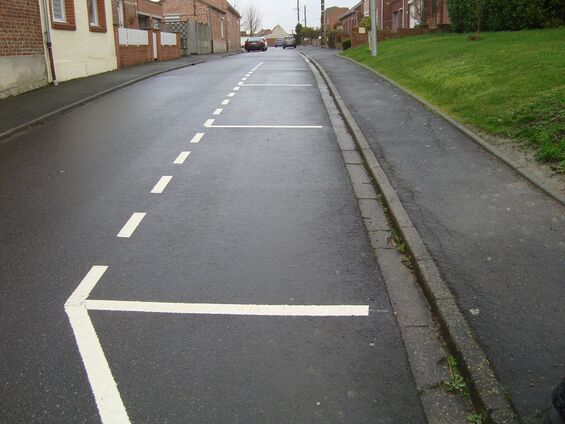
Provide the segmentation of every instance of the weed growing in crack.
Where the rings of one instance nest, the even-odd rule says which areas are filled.
[[[467,422],[471,424],[483,424],[483,418],[481,414],[479,413],[475,413],[468,415],[466,418]]]
[[[448,357],[448,365],[450,372],[451,376],[449,381],[445,383],[446,389],[448,392],[457,394],[463,397],[467,397],[469,394],[465,381],[463,377],[460,373],[458,367],[456,358],[453,356]]]

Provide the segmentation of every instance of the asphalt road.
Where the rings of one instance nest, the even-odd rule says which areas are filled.
[[[101,98],[0,145],[0,375],[0,422],[82,423],[99,422],[169,423],[425,423],[400,335],[336,141],[311,72],[296,51],[271,49],[267,52],[240,55],[161,75]]]
[[[493,364],[496,373],[524,422],[540,422],[550,403],[551,392],[565,374],[565,210],[563,206],[533,185],[448,123],[369,71],[347,60],[337,57],[333,50],[309,49],[308,53],[324,67],[354,116],[443,275],[457,297],[459,305]]]

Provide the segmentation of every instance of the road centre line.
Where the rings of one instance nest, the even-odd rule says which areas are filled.
[[[190,143],[199,143],[201,141],[205,134],[203,133],[197,133],[192,139]]]
[[[147,213],[135,212],[126,223],[119,233],[118,232],[117,237],[124,238],[130,238]]]
[[[247,77],[243,77],[242,80],[242,81],[246,81],[248,78]]]
[[[216,120],[214,119],[209,119],[204,123],[204,127],[210,128],[214,122]]]
[[[230,101],[230,99],[226,99],[224,100],[223,100],[221,104],[224,105],[228,105]]]
[[[234,97],[235,96],[235,92],[232,92],[228,94],[228,97]]]
[[[239,91],[240,89],[239,85],[238,87],[234,87],[233,90],[234,91]]]
[[[192,152],[188,151],[184,151],[180,153],[173,163],[173,164],[180,165],[184,164],[184,163],[190,154]]]
[[[340,317],[369,316],[369,305],[290,305],[286,304],[280,305],[234,304],[177,303],[103,300],[85,300],[86,310],[133,312],[184,314],[219,315],[241,315],[264,316],[294,316],[317,317]]]
[[[160,179],[151,191],[152,194],[162,194],[165,189],[172,179],[174,177],[170,176],[162,176]]]
[[[223,110],[222,108],[220,108],[216,109],[213,113],[213,115],[217,115],[216,116],[221,114]]]
[[[93,266],[69,298],[65,304],[65,311],[69,319],[86,373],[97,405],[101,420],[105,424],[115,423],[126,424],[130,423],[128,415],[96,333],[84,304],[86,299],[108,267],[104,266]]]

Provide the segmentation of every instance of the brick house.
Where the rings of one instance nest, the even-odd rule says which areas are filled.
[[[166,20],[193,21],[210,25],[213,52],[235,51],[240,49],[240,22],[241,16],[231,5],[227,0],[163,0],[164,16]]]
[[[16,95],[46,85],[48,81],[46,62],[39,2],[35,0],[3,0],[0,9],[0,98]]]
[[[179,35],[161,31],[164,24],[163,3],[146,0],[112,0],[114,38],[118,67],[121,68],[147,62],[168,60],[177,58],[181,56]]]
[[[324,10],[325,30],[330,31],[335,30],[339,22],[339,18],[349,11],[349,9],[345,7],[340,7],[334,6]]]
[[[358,28],[359,24],[360,24],[364,17],[364,0],[362,0],[351,8],[339,18],[338,28],[342,29],[341,30],[343,35],[342,39],[351,38],[354,28]]]
[[[439,26],[446,25],[450,23],[449,17],[445,0],[392,0],[391,5],[391,30],[394,32],[404,29],[411,29],[421,24],[426,25],[431,28],[435,28]]]

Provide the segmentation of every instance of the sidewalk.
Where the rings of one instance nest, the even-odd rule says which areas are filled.
[[[57,86],[49,86],[16,96],[0,100],[0,140],[11,134],[43,120],[51,118],[83,102],[121,87],[155,75],[188,66],[228,56],[237,53],[221,53],[217,54],[190,56],[168,61],[149,63],[61,83]]]
[[[329,75],[368,141],[452,292],[456,295],[458,305],[468,321],[523,422],[539,422],[549,406],[551,392],[565,374],[565,301],[565,211],[562,205],[536,187],[451,125],[368,70],[337,56],[334,50],[307,48],[305,52],[319,62]]]

